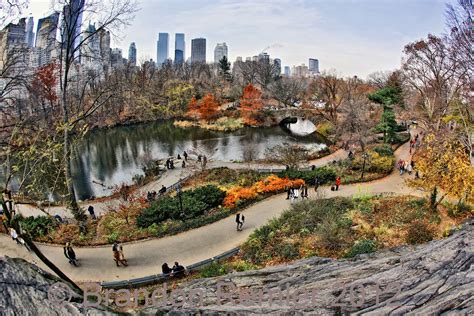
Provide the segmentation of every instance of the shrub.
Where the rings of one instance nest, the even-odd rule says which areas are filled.
[[[370,253],[374,252],[377,248],[376,242],[373,240],[368,239],[364,239],[356,242],[347,253],[345,256],[347,258],[351,258],[357,256],[357,255],[366,253]]]
[[[276,255],[284,259],[289,260],[297,258],[299,255],[299,250],[297,245],[293,243],[287,242],[279,242],[281,243],[277,243],[275,247],[275,251]]]
[[[373,151],[377,153],[381,156],[392,156],[394,155],[394,151],[392,150],[391,146],[387,144],[382,144],[384,145],[380,145],[373,148]]]
[[[46,216],[41,216],[35,217],[31,216],[21,220],[21,226],[32,238],[46,236],[50,231],[54,230],[57,224],[54,218]]]
[[[143,210],[137,219],[137,225],[142,228],[148,227],[154,223],[158,224],[167,220],[170,219],[176,220],[188,218],[194,218],[203,215],[205,211],[212,209],[222,204],[226,193],[214,185],[207,185],[196,189],[182,192],[181,195],[182,205],[184,214],[181,214],[180,200],[178,196],[173,197],[169,196],[166,196],[153,203],[147,208]]]
[[[286,170],[277,174],[281,177],[286,177],[290,179],[300,179],[304,180],[306,184],[311,185],[315,185],[315,180],[317,177],[322,184],[330,183],[336,180],[336,173],[333,169],[326,167],[321,167],[314,170],[309,171],[291,170]]]
[[[430,226],[426,221],[420,220],[416,220],[411,223],[408,226],[406,238],[406,242],[410,244],[418,244],[427,242],[433,240],[434,236],[434,233]]]
[[[317,226],[316,234],[318,235],[321,246],[329,250],[338,250],[343,248],[347,244],[347,240],[349,235],[350,222],[340,217],[336,218],[325,218],[324,221]]]
[[[333,133],[334,131],[334,127],[332,123],[328,122],[324,122],[317,125],[316,130],[318,133],[324,136],[327,136]]]
[[[207,266],[200,270],[200,274],[199,272],[201,278],[207,278],[219,276],[227,274],[229,272],[229,268],[227,265],[219,263],[220,262],[212,262],[211,264]]]

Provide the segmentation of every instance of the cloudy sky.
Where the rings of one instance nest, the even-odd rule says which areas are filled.
[[[229,58],[232,62],[238,56],[246,57],[256,55],[267,47],[272,46],[266,51],[273,57],[281,58],[283,66],[290,65],[308,64],[308,58],[320,59],[320,69],[335,69],[344,76],[356,75],[363,77],[375,71],[396,69],[400,64],[403,48],[406,43],[422,38],[429,33],[439,34],[445,30],[444,17],[445,3],[451,0],[240,0],[138,0],[140,9],[131,25],[123,31],[121,39],[114,39],[113,47],[120,47],[127,53],[130,42],[136,42],[139,60],[143,58],[156,58],[156,41],[159,32],[170,32],[170,54],[174,49],[174,32],[186,33],[186,57],[190,57],[190,42],[192,38],[203,37],[207,38],[207,60],[212,62],[214,46],[219,42],[226,42],[229,48]],[[36,20],[46,14],[51,6],[51,0],[30,0],[30,6],[24,13],[32,13]]]

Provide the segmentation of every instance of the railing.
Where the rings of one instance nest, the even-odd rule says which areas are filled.
[[[102,288],[114,289],[125,288],[132,288],[144,286],[161,282],[173,277],[162,273],[160,274],[152,275],[134,279],[126,280],[103,282],[101,284]],[[186,267],[186,271],[190,272],[197,271],[211,264],[211,263],[220,261],[226,259],[235,255],[239,252],[239,248],[234,248],[214,257],[192,264]]]

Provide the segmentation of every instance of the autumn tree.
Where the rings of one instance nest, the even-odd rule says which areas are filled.
[[[200,118],[208,122],[216,118],[219,109],[219,105],[212,94],[207,94],[202,100],[200,105],[198,109],[198,111]]]
[[[296,103],[303,100],[305,96],[305,91],[307,87],[307,81],[303,78],[294,78],[284,77],[272,83],[271,89],[272,95],[280,104],[284,104],[286,106],[292,106]]]
[[[249,84],[244,88],[240,103],[240,109],[241,115],[244,119],[246,125],[256,125],[258,122],[259,111],[263,108],[263,103],[261,98],[262,96],[262,92],[251,84]]]
[[[344,80],[338,76],[335,72],[324,72],[309,85],[309,96],[311,101],[316,102],[323,102],[324,106],[316,109],[319,115],[330,122],[337,127],[339,110],[344,101],[343,96]]]
[[[430,192],[435,196],[437,191],[441,190],[441,196],[433,206],[436,207],[446,196],[471,203],[474,203],[474,169],[470,166],[468,154],[464,147],[460,144],[458,140],[448,135],[436,135],[432,133],[424,136],[422,146],[416,153],[414,157],[416,171],[419,173],[419,178],[408,180],[408,184],[413,187],[421,189],[425,191]]]
[[[199,117],[199,105],[194,95],[189,102],[188,105],[187,116],[195,120],[197,120]]]

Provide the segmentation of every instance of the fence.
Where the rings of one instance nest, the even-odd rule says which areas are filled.
[[[161,282],[166,280],[171,277],[162,273],[160,274],[152,275],[144,277],[127,280],[104,282],[101,283],[102,288],[112,289],[127,288],[132,288],[144,286]],[[211,258],[206,259],[202,261],[192,264],[186,267],[186,270],[189,272],[197,271],[214,262],[217,262],[226,259],[235,255],[239,252],[239,248],[234,248],[230,250]]]

